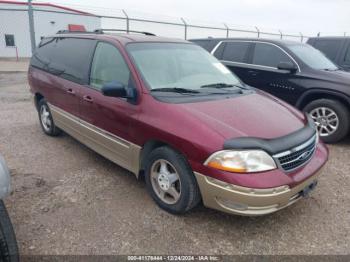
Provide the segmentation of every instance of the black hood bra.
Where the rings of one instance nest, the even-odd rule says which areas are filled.
[[[285,136],[280,137],[272,139],[267,139],[252,137],[244,137],[229,139],[224,142],[224,149],[236,149],[243,150],[252,149],[263,150],[272,155],[274,155],[291,149],[299,146],[307,141],[316,135],[316,130],[315,125],[312,119],[308,115],[307,117],[308,123],[303,128]]]

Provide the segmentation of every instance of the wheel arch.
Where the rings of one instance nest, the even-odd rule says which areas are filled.
[[[153,140],[148,140],[143,146],[140,153],[139,164],[139,169],[138,178],[142,178],[144,176],[144,172],[146,163],[147,156],[154,150],[157,148],[161,147],[166,146],[179,153],[183,155],[184,155],[180,150],[166,142],[162,141],[163,140],[151,139]]]
[[[44,96],[40,93],[38,92],[34,94],[34,103],[37,110],[39,110],[39,104],[40,100],[44,98]]]
[[[348,109],[350,112],[350,97],[349,97],[342,93],[334,91],[318,89],[314,89],[304,93],[299,99],[296,104],[296,107],[300,109],[301,111],[308,104],[313,101],[320,99],[331,99],[336,100],[344,104]]]

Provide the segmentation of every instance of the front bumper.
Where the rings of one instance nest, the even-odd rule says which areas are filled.
[[[292,188],[287,185],[273,188],[261,189],[257,189],[238,186],[221,181],[211,177],[205,176],[199,173],[195,172],[196,179],[200,189],[204,205],[207,207],[222,211],[228,213],[247,216],[254,216],[263,215],[275,212],[292,204],[299,200],[302,196],[303,190],[311,185],[315,185],[320,172],[319,171],[301,183]]]

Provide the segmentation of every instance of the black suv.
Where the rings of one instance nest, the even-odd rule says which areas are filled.
[[[307,42],[309,44],[321,51],[331,60],[341,68],[346,71],[350,71],[350,37],[317,37],[313,38],[309,38]]]
[[[333,143],[342,139],[349,133],[350,123],[350,73],[342,71],[332,62],[318,50],[309,45],[298,42],[277,40],[257,39],[240,39],[226,38],[218,39],[211,38],[207,39],[195,39],[191,41],[201,46],[216,57],[248,85],[261,89],[282,99],[302,110],[309,113],[317,125],[320,136],[325,142]]]

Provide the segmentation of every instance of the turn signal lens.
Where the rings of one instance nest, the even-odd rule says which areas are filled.
[[[246,168],[240,167],[226,166],[221,163],[217,161],[210,161],[207,165],[213,168],[221,170],[230,172],[234,172],[243,173],[247,171]]]
[[[220,170],[237,173],[246,173],[259,172],[271,170],[276,169],[277,167],[272,157],[264,151],[258,150],[232,151],[234,150],[226,150],[217,152],[210,156],[204,164],[210,167]]]

